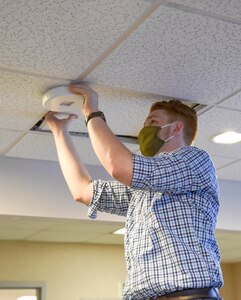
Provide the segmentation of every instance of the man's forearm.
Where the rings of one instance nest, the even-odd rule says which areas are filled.
[[[67,130],[62,130],[59,132],[55,132],[53,133],[57,150],[59,160],[62,171],[68,186],[71,192],[74,199],[87,205],[90,203],[92,196],[92,179],[83,164],[79,157],[72,140]]]
[[[101,118],[97,117],[92,119],[88,122],[88,129],[92,144],[95,152],[104,167],[110,175],[120,182],[130,187],[132,180],[133,165],[132,158],[132,154],[119,140],[113,133],[106,124]]]

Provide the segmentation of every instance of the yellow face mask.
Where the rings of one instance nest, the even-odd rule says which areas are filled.
[[[150,156],[153,157],[167,141],[174,137],[175,136],[172,136],[165,140],[159,138],[159,131],[163,128],[171,125],[175,123],[176,122],[169,124],[168,124],[161,127],[155,126],[146,126],[142,128],[138,136],[138,141],[142,155],[146,156]]]

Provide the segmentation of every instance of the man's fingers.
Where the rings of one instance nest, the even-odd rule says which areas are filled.
[[[81,93],[79,92],[84,91],[88,90],[86,86],[80,85],[70,85],[69,88],[71,92],[76,92]]]

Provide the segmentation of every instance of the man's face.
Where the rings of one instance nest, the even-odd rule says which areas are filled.
[[[157,110],[150,112],[146,119],[144,123],[144,126],[156,126],[161,127],[167,124],[168,122],[168,118],[166,114],[165,110],[164,110],[158,109],[160,110]]]
[[[165,110],[157,109],[159,110],[157,110],[150,112],[144,123],[144,126],[156,126],[161,127],[166,125],[172,123],[169,118]],[[168,126],[161,129],[159,133],[159,138],[163,139],[164,140],[168,139],[172,134],[172,131],[175,126],[173,123],[173,126]]]

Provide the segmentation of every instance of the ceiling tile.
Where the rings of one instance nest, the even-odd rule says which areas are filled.
[[[107,235],[103,235],[86,241],[89,242],[93,244],[114,244],[123,245],[124,243],[124,237],[123,235],[109,234],[105,234]]]
[[[212,108],[199,116],[198,129],[195,145],[207,151],[211,155],[218,156],[222,156],[228,158],[241,158],[241,143],[231,144],[233,145],[221,144],[217,144],[212,142],[212,138],[216,135],[223,132],[231,130],[234,131],[241,132],[241,125],[240,121],[241,117],[241,112],[218,108]]]
[[[0,240],[22,240],[32,235],[35,231],[31,229],[23,229],[25,230],[18,229],[20,230],[14,229],[4,229],[0,228]]]
[[[49,132],[49,134],[36,132],[30,132],[17,144],[7,153],[7,156],[35,159],[46,160],[50,160],[57,161],[57,156],[56,149],[53,137]],[[89,138],[73,137],[73,140],[76,146],[80,153],[82,160],[87,164],[94,164],[99,165],[99,164],[90,144]]]
[[[224,166],[228,165],[232,163],[237,160],[235,158],[231,158],[219,156],[212,155],[211,157],[213,162],[216,169],[222,168]]]
[[[25,130],[30,127],[34,125],[36,121],[40,119],[43,115],[45,111],[42,105],[42,97],[43,93],[51,87],[57,85],[67,83],[64,82],[35,77],[16,73],[5,72],[0,70],[0,88],[1,92],[0,97],[1,114],[0,123],[0,128],[5,128],[17,130]]]
[[[228,166],[222,168],[218,170],[217,171],[218,176],[220,179],[233,180],[241,181],[241,160],[238,161]]]
[[[237,242],[241,243],[241,231],[235,231],[221,230],[217,230],[216,232],[216,236],[219,241],[237,241]]]
[[[44,229],[54,223],[55,223],[54,219],[41,218],[33,217],[28,217],[10,216],[0,216],[0,227],[1,229],[18,230],[37,230]]]
[[[26,239],[26,240],[31,241],[36,241],[55,242],[70,242],[68,243],[75,242],[83,242],[87,240],[92,239],[100,235],[97,233],[89,233],[81,232],[77,234],[76,232],[68,231],[56,231],[44,230],[39,232],[38,232],[27,238]]]
[[[241,92],[238,92],[238,93],[231,97],[221,103],[221,105],[222,105],[228,108],[232,108],[237,110],[237,109],[241,110]]]
[[[221,15],[222,16],[230,17],[236,19],[240,19],[241,21],[241,2],[238,0],[211,0],[213,1],[207,0],[198,1],[194,0],[172,0],[169,2],[176,3],[194,8],[201,9],[205,11],[210,12]]]
[[[94,1],[84,0],[80,3],[73,0],[66,1],[60,0],[48,1],[20,0],[18,1],[7,1],[1,6],[0,13],[0,23],[3,33],[1,37],[1,51],[0,64],[6,67],[24,70],[37,73],[47,74],[75,79],[78,76],[120,36],[132,23],[137,18],[141,15],[150,4],[144,1],[130,0],[117,1],[99,0]]]
[[[104,84],[135,90],[193,100],[197,102],[212,103],[240,87],[241,73],[239,66],[241,62],[240,46],[241,40],[240,26],[214,19],[171,8],[162,6],[148,19],[101,64],[86,79]]]
[[[91,221],[68,220],[59,220],[55,222],[55,223],[48,227],[48,230],[54,231],[58,231],[69,232],[69,231],[73,232],[77,232],[82,233],[80,232],[101,234],[106,233],[111,233],[116,230],[123,227],[125,223],[116,223],[96,221],[91,220]]]
[[[57,154],[55,145],[53,137],[50,133],[30,132],[23,137],[12,149],[10,149],[6,156],[23,158],[44,160],[57,161]],[[84,164],[100,166],[100,162],[95,154],[90,141],[89,138],[81,137],[72,137],[73,141],[80,156]],[[135,144],[126,144],[127,148],[134,152],[138,151],[139,146]]]
[[[18,138],[21,133],[21,132],[6,130],[4,130],[0,129],[0,154],[2,153],[4,154],[7,150],[9,145],[13,144]]]

